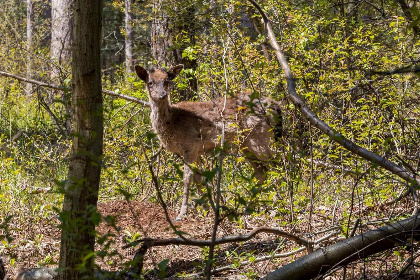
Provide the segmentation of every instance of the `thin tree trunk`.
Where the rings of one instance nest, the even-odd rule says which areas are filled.
[[[131,73],[133,68],[133,54],[132,54],[134,39],[134,35],[133,31],[132,20],[133,16],[131,11],[132,1],[133,0],[125,0],[125,33],[126,31],[125,40],[125,63],[126,71],[127,73]]]
[[[27,59],[27,78],[30,79],[32,78],[32,71],[33,65],[31,56],[33,51],[33,4],[34,4],[32,0],[27,0],[27,24],[26,28],[27,38],[27,52],[28,50]],[[26,87],[27,94],[30,94],[32,91],[32,84],[28,83],[27,82]]]
[[[69,166],[68,178],[65,188],[65,196],[61,215],[62,227],[60,258],[59,267],[63,269],[60,275],[60,279],[82,279],[83,276],[93,280],[94,262],[93,254],[95,239],[95,226],[98,222],[97,205],[100,176],[103,139],[103,118],[100,59],[101,29],[102,0],[74,0],[74,35],[72,64],[73,112],[73,136],[71,156]],[[77,267],[84,261],[83,271]]]

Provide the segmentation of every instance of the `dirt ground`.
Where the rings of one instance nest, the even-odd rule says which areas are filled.
[[[100,204],[99,209],[103,216],[111,215],[117,217],[117,226],[121,227],[120,235],[115,240],[117,248],[121,248],[127,245],[127,229],[140,232],[141,238],[147,237],[154,238],[168,238],[177,237],[170,228],[161,206],[152,203],[144,202],[133,202],[117,201]],[[177,274],[182,273],[186,275],[198,272],[202,272],[200,266],[204,266],[203,257],[203,250],[198,247],[169,245],[164,247],[155,247],[146,255],[145,262],[145,268],[151,270],[157,267],[161,261],[168,259],[167,277],[176,277]],[[217,266],[224,266],[232,263],[226,256],[225,251],[234,251],[239,255],[257,251],[270,253],[269,252],[277,248],[278,239],[275,235],[259,234],[253,239],[245,244],[240,245],[234,244],[220,246],[217,252],[218,256],[217,261]],[[213,216],[204,217],[198,214],[196,210],[192,209],[185,219],[173,223],[178,230],[186,233],[188,238],[193,239],[210,240],[213,226],[212,220]],[[237,224],[229,222],[227,219],[220,224],[218,232],[218,237],[233,235],[249,232],[253,228],[247,229],[239,229]],[[119,251],[124,257],[124,261],[132,260],[134,253],[134,247],[127,250],[119,249]],[[101,223],[98,230],[100,234],[115,233],[115,230],[105,223]],[[242,268],[236,277],[232,271],[228,272],[229,276],[220,276],[224,279],[248,279],[240,274],[245,271]],[[263,274],[271,270],[272,267],[262,263],[256,267]],[[170,220],[175,220],[177,212],[169,211]],[[269,226],[260,222],[254,226]],[[154,278],[155,273],[152,270],[149,277]],[[255,271],[255,266],[251,271]]]
[[[104,259],[98,258],[98,265],[104,270],[120,270],[125,268],[123,264],[133,259],[136,247],[125,247],[129,242],[147,237],[154,238],[164,238],[177,237],[171,230],[160,205],[148,202],[111,201],[99,204],[99,211],[103,217],[115,217],[115,224],[103,221],[98,228],[98,233],[103,236],[109,234],[108,239],[110,246],[107,250],[107,255]],[[283,239],[279,239],[276,235],[263,233],[257,235],[250,241],[219,246],[216,252],[217,256],[216,267],[220,267],[243,261],[252,261],[237,268],[218,273],[213,279],[246,279],[264,276],[269,272],[306,254],[306,250],[281,259],[274,260],[270,259],[253,263],[252,256],[259,257],[268,256],[272,253],[283,253],[292,251],[299,247],[296,243]],[[7,274],[12,278],[19,268],[34,268],[39,261],[52,263],[51,267],[55,267],[58,260],[60,234],[56,224],[52,224],[50,219],[36,223],[28,220],[28,228],[22,227],[22,231],[17,232],[14,237],[17,246],[4,259]],[[203,256],[205,255],[204,249],[198,247],[169,245],[164,247],[155,247],[146,253],[144,265],[146,279],[156,279],[158,274],[157,269],[162,261],[169,260],[167,265],[165,278],[179,279],[195,273],[200,273],[204,266]],[[308,233],[307,224],[301,223],[292,225],[281,219],[270,218],[270,213],[247,219],[246,223],[241,226],[237,223],[229,222],[226,218],[219,226],[218,237],[230,235],[244,234],[259,226],[275,227],[307,239],[315,240],[331,233],[331,231],[322,232],[330,227],[332,209],[317,209],[312,220],[311,234]],[[187,237],[193,239],[210,239],[213,224],[211,215],[204,217],[193,208],[185,219],[174,223],[180,231],[187,233]],[[388,256],[386,261],[388,269],[386,273],[395,276],[398,267],[393,268],[393,264],[398,263],[398,258]],[[334,243],[343,238],[336,234],[330,237],[323,245]],[[359,268],[360,264],[356,264],[351,268],[356,271],[366,271],[366,263]],[[42,235],[42,242],[25,242],[25,238],[33,240],[37,235]],[[16,256],[16,263],[12,268],[9,255]],[[176,217],[176,213],[171,209],[168,214],[172,220]],[[307,213],[301,213],[302,222],[307,220]],[[96,250],[105,250],[106,246],[98,244]],[[199,275],[192,275],[188,279],[197,279]],[[372,274],[381,275],[377,270],[372,270]],[[406,257],[399,255],[401,263]],[[393,279],[386,277],[370,279]],[[408,209],[393,209],[405,212]],[[327,279],[343,279],[332,277]]]

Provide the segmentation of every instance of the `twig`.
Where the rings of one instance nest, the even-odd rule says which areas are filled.
[[[62,135],[65,137],[67,136],[69,132],[65,130],[65,128],[63,129],[58,118],[52,111],[41,95],[39,91],[38,92],[37,97],[38,95],[38,101],[41,105],[47,112],[54,121],[56,125],[56,126]]]
[[[343,173],[347,174],[351,176],[358,176],[362,174],[360,172],[352,170],[348,168],[344,168],[340,166],[333,164],[328,163],[317,160],[307,159],[308,162],[312,164],[320,165],[325,167],[337,170],[339,170]]]
[[[262,256],[264,257],[257,258],[251,262],[252,261],[246,261],[239,263],[239,265],[232,264],[228,265],[218,268],[212,270],[211,273],[212,275],[221,272],[233,269],[239,268],[239,267],[268,260],[274,259],[283,258],[296,254],[305,250],[307,248],[303,247],[301,247],[297,249],[286,253],[282,253],[266,256]],[[184,276],[187,277],[196,277],[204,275],[201,271],[200,273],[191,274]]]

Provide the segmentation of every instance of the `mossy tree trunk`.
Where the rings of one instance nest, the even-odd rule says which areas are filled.
[[[68,179],[65,186],[65,197],[61,217],[62,225],[60,260],[59,267],[63,269],[60,275],[60,279],[80,279],[84,278],[93,279],[94,260],[95,226],[100,220],[96,210],[97,205],[103,144],[103,116],[100,59],[101,29],[102,0],[74,0],[74,22],[72,68],[72,94],[73,136],[72,149],[69,167]]]

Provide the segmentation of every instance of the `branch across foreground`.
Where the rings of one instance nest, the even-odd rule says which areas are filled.
[[[248,233],[222,237],[215,240],[204,240],[188,239],[184,237],[164,239],[145,238],[127,245],[123,248],[128,248],[141,244],[140,248],[138,249],[134,258],[134,262],[136,263],[136,273],[140,273],[142,271],[143,261],[145,255],[150,248],[159,246],[176,245],[184,245],[193,246],[204,247],[212,245],[219,245],[228,243],[243,242],[249,240],[259,233],[268,233],[277,235],[286,238],[295,242],[300,245],[304,246],[308,251],[312,249],[313,243],[306,240],[300,237],[284,231],[274,228],[260,227],[255,229]]]
[[[271,47],[272,47],[276,55],[277,59],[283,70],[287,83],[287,89],[286,94],[288,98],[311,123],[334,141],[346,149],[354,153],[367,160],[373,164],[378,165],[398,176],[408,182],[412,186],[417,188],[420,187],[420,177],[412,172],[379,155],[368,150],[354,143],[346,138],[341,134],[333,129],[324,122],[310,109],[302,98],[298,96],[296,89],[293,75],[286,59],[278,43],[270,22],[267,16],[258,4],[253,0],[248,0],[260,13],[263,19]]]
[[[72,89],[71,87],[67,87],[61,86],[56,85],[43,82],[32,79],[25,78],[17,75],[2,71],[0,71],[0,75],[3,76],[8,77],[24,82],[32,84],[39,86],[53,89],[63,91],[71,91]],[[141,104],[145,106],[149,106],[149,102],[130,96],[114,92],[115,91],[107,90],[101,90],[104,94],[108,95],[127,100],[133,102]]]

